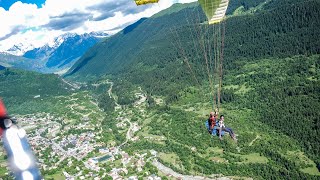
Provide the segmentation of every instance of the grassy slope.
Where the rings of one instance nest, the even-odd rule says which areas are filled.
[[[50,74],[46,74],[46,75],[33,72],[23,71],[21,70],[8,69],[0,71],[0,95],[3,99],[6,104],[9,114],[14,113],[24,114],[28,113],[41,112],[45,109],[48,110],[50,109],[50,102],[52,97],[62,95],[66,95],[70,94],[72,87],[62,82],[57,75]],[[34,97],[40,95],[39,99]]]
[[[90,119],[101,119],[100,111],[95,104],[93,99],[88,91],[82,91],[73,89],[71,86],[63,82],[57,75],[49,74],[43,74],[19,70],[8,69],[0,71],[0,96],[6,105],[7,110],[9,114],[14,114],[21,115],[41,113],[50,113],[55,114],[58,116],[63,116],[68,123],[75,124],[82,120],[83,116],[87,114]],[[40,97],[35,98],[35,97],[40,95]]]

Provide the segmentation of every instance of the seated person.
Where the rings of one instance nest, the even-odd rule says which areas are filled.
[[[211,112],[208,119],[205,124],[207,129],[209,133],[210,134],[214,135],[214,136],[218,134],[218,133],[222,135],[224,135],[224,134],[223,130],[222,132],[217,131],[219,130],[219,125],[217,119],[218,113],[216,112]]]
[[[224,131],[228,132],[230,136],[231,136],[233,140],[236,140],[235,135],[232,129],[228,127],[225,126],[224,121],[224,117],[222,114],[220,117],[219,123],[218,121],[219,127],[219,138],[222,139],[220,132],[223,131]]]

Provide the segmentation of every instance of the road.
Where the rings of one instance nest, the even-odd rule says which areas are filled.
[[[110,84],[110,89],[109,87],[108,93],[109,97],[113,99],[114,101],[116,106],[115,109],[121,109],[121,105],[118,104],[117,101],[112,93],[112,90],[114,83],[110,81],[105,81],[105,83]]]
[[[121,109],[121,105],[118,104],[116,99],[112,93],[112,90],[114,83],[110,81],[105,81],[102,83],[110,84],[110,87],[107,92],[108,92],[109,97],[113,99],[116,105],[116,108],[114,109]],[[126,118],[125,121],[127,121],[130,125],[130,126],[126,134],[126,141],[122,143],[122,144],[118,146],[118,148],[122,148],[120,147],[124,145],[131,139],[131,135],[130,132],[132,131],[133,127],[132,123],[129,121],[130,120]]]
[[[75,89],[80,89],[80,86],[77,85],[73,83],[71,83],[62,78],[61,79],[62,81],[70,86]]]
[[[131,138],[131,134],[130,133],[132,130],[133,126],[131,122],[127,119],[126,120],[130,125],[130,126],[127,132],[126,137],[126,141],[124,142],[120,145],[119,145],[118,149],[119,148],[127,143]]]

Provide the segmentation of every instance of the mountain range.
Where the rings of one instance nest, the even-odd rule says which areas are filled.
[[[1,53],[1,57],[0,62],[10,67],[21,68],[23,69],[36,71],[44,73],[58,73],[67,69],[72,66],[74,62],[78,59],[90,48],[102,39],[108,36],[108,34],[101,32],[92,32],[79,35],[74,33],[67,33],[55,38],[52,42],[49,42],[43,46],[38,48],[34,48],[30,45],[17,44],[5,52]]]

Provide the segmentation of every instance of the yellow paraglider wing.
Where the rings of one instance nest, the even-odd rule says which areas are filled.
[[[198,1],[200,4],[208,19],[209,24],[213,24],[218,23],[223,20],[224,17],[228,6],[229,0],[198,0]]]
[[[160,0],[135,0],[136,5],[142,5],[152,3],[156,3]]]

